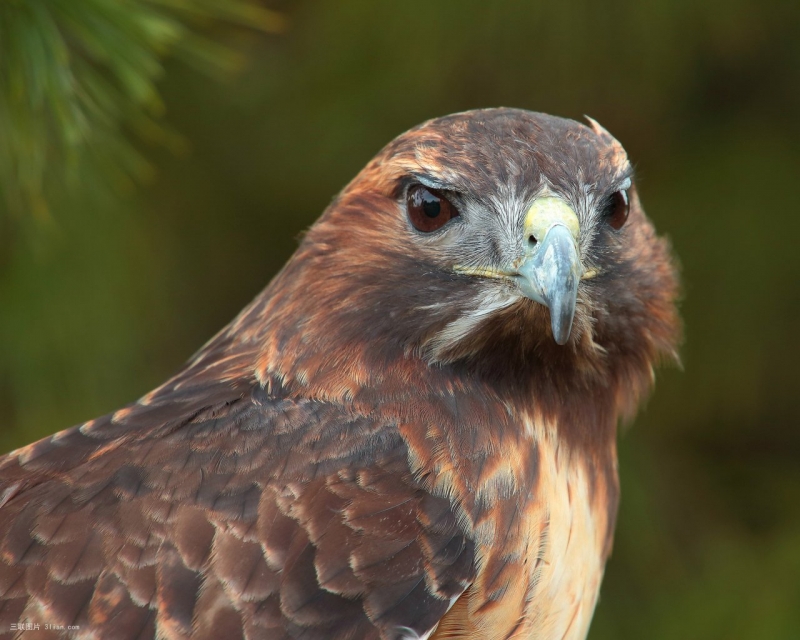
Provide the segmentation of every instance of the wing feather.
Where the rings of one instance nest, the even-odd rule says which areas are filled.
[[[211,637],[341,639],[425,637],[475,577],[474,542],[459,525],[449,499],[433,495],[409,468],[407,447],[395,424],[328,403],[271,397],[257,384],[223,383],[204,373],[195,380],[185,375],[123,411],[63,432],[0,459],[0,631],[18,622],[80,626],[80,630],[61,632],[63,637],[162,638]]]

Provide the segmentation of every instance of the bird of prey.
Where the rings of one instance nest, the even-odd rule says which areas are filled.
[[[602,126],[506,108],[466,112],[428,121],[390,142],[332,202],[270,285],[168,382],[126,407],[0,457],[0,635],[23,638],[346,640],[385,639],[577,639],[586,637],[611,544],[618,501],[616,430],[652,385],[654,364],[674,356],[680,329],[676,308],[677,280],[671,250],[642,212],[626,152]]]

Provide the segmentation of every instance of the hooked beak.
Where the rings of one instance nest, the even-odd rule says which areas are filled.
[[[550,311],[552,333],[557,344],[563,345],[568,341],[576,307],[578,286],[582,270],[577,248],[577,240],[579,233],[579,222],[576,214],[562,199],[554,197],[544,197],[537,200],[527,212],[525,227],[526,252],[515,276],[523,295],[548,307]]]

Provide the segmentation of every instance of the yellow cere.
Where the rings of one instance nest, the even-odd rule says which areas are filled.
[[[548,196],[537,199],[527,211],[525,223],[525,236],[532,236],[538,241],[542,241],[550,228],[557,224],[562,224],[567,228],[575,240],[578,240],[580,229],[578,217],[571,207],[563,200],[557,197]]]

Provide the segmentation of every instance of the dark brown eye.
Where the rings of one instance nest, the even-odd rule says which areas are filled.
[[[607,206],[605,215],[608,222],[611,227],[616,230],[621,229],[627,220],[629,215],[630,207],[628,191],[624,189],[616,192],[612,195],[609,203]]]
[[[407,200],[408,213],[411,222],[416,229],[426,233],[438,230],[451,219],[459,215],[457,210],[450,201],[438,192],[427,188],[420,184],[411,188],[408,193]]]

